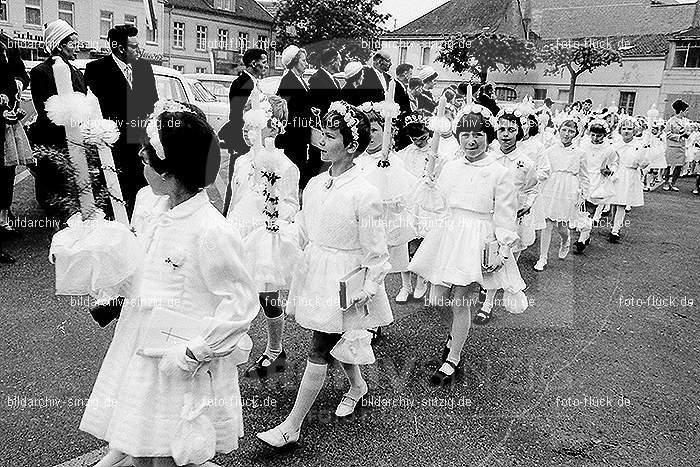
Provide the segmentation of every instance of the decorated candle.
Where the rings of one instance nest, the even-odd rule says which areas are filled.
[[[433,134],[431,142],[431,149],[428,153],[427,175],[431,177],[435,169],[437,153],[439,146],[441,136],[439,131],[440,123],[444,118],[447,99],[445,95],[442,95],[439,100],[437,110],[436,125],[433,125]]]
[[[385,116],[382,149],[382,160],[388,160],[391,146],[392,130],[392,117],[389,113]],[[385,99],[385,105],[387,109],[394,104],[395,85],[396,85],[395,81],[391,80]]]

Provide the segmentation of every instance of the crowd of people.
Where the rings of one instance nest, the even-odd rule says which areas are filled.
[[[349,418],[369,389],[360,366],[374,362],[372,344],[393,321],[393,308],[416,298],[446,319],[440,364],[428,379],[436,386],[450,385],[458,372],[471,324],[486,325],[492,318],[500,289],[505,310],[523,314],[529,305],[520,271],[522,251],[537,249],[536,271],[546,271],[553,230],[560,234],[559,259],[590,248],[592,230],[610,219],[609,241],[619,243],[627,211],[644,205],[644,192],[662,181],[664,189],[678,191],[676,183],[686,162],[699,160],[698,126],[684,117],[689,105],[680,100],[673,103],[674,114],[665,123],[651,112],[645,119],[621,114],[614,108],[595,108],[589,99],[557,113],[549,100],[539,109],[530,100],[501,106],[493,97],[493,86],[468,83],[447,86],[436,96],[437,71],[399,63],[393,78],[391,55],[381,50],[372,55],[369,63],[351,62],[344,67],[344,85],[336,79],[343,63],[337,50],[327,49],[314,58],[319,68],[306,82],[307,51],[292,45],[281,53],[286,71],[274,96],[266,94],[259,84],[268,71],[267,52],[249,48],[242,57],[245,69],[230,87],[230,119],[217,136],[200,110],[189,104],[157,100],[151,67],[139,60],[134,27],[118,25],[109,32],[112,54],[88,65],[85,76],[71,65],[78,33],[61,19],[48,25],[45,35],[51,58],[31,71],[32,93],[39,117],[30,134],[34,158],[64,180],[47,182],[66,191],[62,196],[80,203],[78,190],[61,168],[71,166],[70,140],[44,104],[68,85],[72,92],[95,94],[104,117],[121,123],[143,119],[145,128],[122,126],[112,149],[132,232],[143,249],[140,266],[121,295],[90,310],[100,325],[118,320],[79,428],[109,443],[110,450],[98,467],[113,466],[129,454],[138,466],[194,465],[237,448],[244,423],[237,366],[247,361],[251,346],[247,331],[262,308],[268,335],[263,352],[243,372],[245,378],[269,379],[286,369],[285,322],[292,317],[312,334],[305,367],[293,406],[281,422],[256,436],[269,446],[280,447],[299,441],[304,421],[322,390],[330,365],[337,360],[347,376],[348,390],[337,404],[336,417]],[[153,348],[149,331],[164,322],[172,328],[199,329],[197,334],[166,348]],[[231,160],[222,213],[213,206],[205,189],[217,179],[222,161],[220,139]],[[100,164],[88,147],[82,155],[91,162],[94,194],[101,190]],[[385,277],[400,273],[401,287],[396,297],[387,295]],[[27,76],[16,76],[4,96],[13,96],[28,83]],[[82,207],[62,202],[60,215],[72,215]],[[65,84],[54,72],[66,63],[71,75]],[[5,166],[21,164],[14,154],[9,165],[6,145]],[[6,216],[8,203],[0,205],[0,216]],[[99,205],[109,218],[108,203]]]

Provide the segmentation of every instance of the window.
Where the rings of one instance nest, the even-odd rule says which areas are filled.
[[[421,64],[425,66],[427,66],[431,64],[430,59],[431,52],[431,48],[429,47],[422,47],[421,50]]]
[[[263,35],[259,35],[258,38],[258,43],[257,47],[263,50],[268,50],[269,45],[269,41],[268,37]]]
[[[207,26],[198,25],[196,29],[196,50],[201,51],[205,51],[207,48]]]
[[[569,94],[569,90],[567,89],[559,89],[558,92],[558,96],[557,100],[559,101],[568,102]]]
[[[406,63],[407,61],[406,59],[407,55],[408,47],[404,46],[400,46],[402,47],[399,47],[399,54],[398,63]]]
[[[620,91],[620,98],[618,108],[623,111],[628,115],[633,115],[635,100],[636,96],[636,92],[630,92]]]
[[[228,50],[228,45],[229,31],[226,29],[219,29],[218,32],[218,48],[221,49]]]
[[[172,68],[180,72],[184,72],[184,65],[173,65]]]
[[[514,89],[506,87],[495,87],[495,93],[496,99],[502,101],[514,101],[517,97],[517,93]]]
[[[156,74],[155,77],[157,91],[159,99],[164,99],[173,100],[181,102],[188,102],[188,99],[184,89],[183,85],[178,77],[166,76]],[[173,68],[184,73],[184,66],[180,65],[173,65]]]
[[[675,53],[673,67],[700,68],[700,41],[677,41],[675,49]]]
[[[218,9],[225,10],[233,11],[232,6],[232,0],[214,0],[214,8]]]
[[[74,5],[72,1],[58,1],[58,18],[63,20],[73,26],[74,22]]]
[[[40,25],[42,24],[41,13],[42,4],[41,6],[41,0],[26,0],[25,4],[26,20],[26,24]]]
[[[246,51],[248,48],[248,33],[246,32],[239,32],[238,36],[238,40],[239,50],[241,53]]]
[[[113,27],[113,13],[109,11],[100,11],[100,38],[107,39],[109,30]]]
[[[205,67],[195,67],[195,73],[207,73],[207,68]]]
[[[8,13],[7,0],[0,0],[0,21],[7,21],[8,19]]]
[[[158,29],[157,20],[155,20],[153,24],[153,28],[152,29],[148,27],[146,29],[146,41],[149,43],[157,43],[158,41]]]
[[[547,95],[547,89],[541,88],[534,88],[534,99],[537,100],[542,100],[546,99]]]
[[[282,62],[282,56],[281,52],[277,51],[275,51],[275,66],[274,64],[275,69],[280,69],[284,68]]]
[[[134,15],[129,14],[125,14],[124,19],[124,24],[129,25],[131,25],[135,27],[138,27],[137,22],[137,17]]]
[[[181,22],[173,22],[173,48],[184,48],[184,42],[185,24]]]

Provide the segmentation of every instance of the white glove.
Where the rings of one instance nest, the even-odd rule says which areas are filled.
[[[374,294],[371,293],[365,289],[364,289],[356,295],[351,298],[351,304],[358,308],[362,308],[370,302],[374,298]]]
[[[170,347],[164,354],[158,366],[159,370],[166,376],[174,376],[181,375],[182,372],[191,374],[195,372],[199,365],[197,361],[186,356],[187,347],[185,345]]]

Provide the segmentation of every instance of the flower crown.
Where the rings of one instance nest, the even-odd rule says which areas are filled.
[[[173,100],[159,100],[154,105],[154,111],[149,117],[146,127],[146,133],[149,139],[149,143],[154,149],[157,157],[161,160],[165,160],[165,154],[159,134],[159,123],[158,123],[160,116],[166,113],[174,113],[178,112],[195,114],[194,111],[180,103]]]
[[[393,102],[388,102],[384,101],[378,102],[374,102],[368,101],[358,106],[358,109],[366,113],[371,112],[375,112],[381,115],[383,118],[392,117],[392,118],[398,115],[400,111],[399,105]]]
[[[523,111],[519,108],[518,107],[515,107],[511,108],[502,108],[495,117],[498,119],[504,116],[512,116],[516,118],[521,118],[526,116]]]
[[[456,134],[459,123],[465,115],[472,114],[481,115],[484,119],[485,123],[489,126],[494,127],[495,125],[493,121],[493,114],[485,107],[479,104],[471,103],[473,104],[467,104],[461,107],[458,113],[454,118],[452,122],[452,131]]]
[[[417,124],[423,126],[428,127],[430,123],[430,118],[424,115],[418,114],[410,114],[405,117],[404,122],[405,127],[410,124]]]
[[[603,127],[606,133],[610,133],[610,128],[609,124],[603,119],[598,117],[591,120],[588,125],[589,129],[593,126],[599,126]]]
[[[342,116],[344,121],[351,132],[353,140],[353,142],[358,142],[359,138],[358,125],[360,120],[357,117],[357,110],[345,101],[335,101],[330,104],[327,115],[334,112]]]
[[[638,125],[637,119],[631,116],[626,114],[622,114],[619,119],[618,126],[619,127],[621,127],[624,123],[631,122],[636,126]]]

